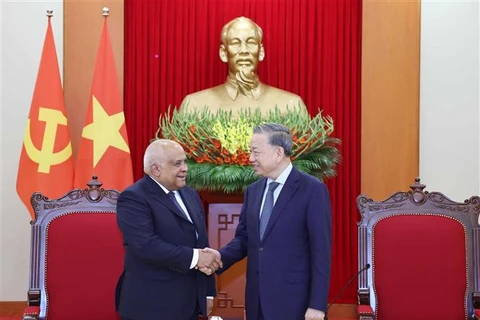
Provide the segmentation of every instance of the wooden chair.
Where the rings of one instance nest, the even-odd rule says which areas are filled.
[[[116,202],[120,192],[101,188],[102,184],[95,176],[84,190],[74,189],[61,198],[51,200],[40,193],[35,193],[30,200],[35,210],[35,220],[31,222],[31,239],[30,278],[28,294],[28,307],[24,310],[23,320],[39,319],[60,320],[114,320],[119,319],[115,310],[115,286],[123,268],[123,240],[116,222]]]
[[[366,268],[358,277],[358,318],[364,320],[370,319],[385,320],[448,320],[480,319],[480,279],[480,231],[478,220],[480,209],[480,197],[474,196],[462,203],[452,201],[442,193],[422,191],[426,187],[416,179],[409,192],[398,192],[383,201],[375,201],[362,194],[357,199],[357,205],[362,217],[358,227],[359,247],[359,270]],[[367,269],[367,263],[372,267]]]

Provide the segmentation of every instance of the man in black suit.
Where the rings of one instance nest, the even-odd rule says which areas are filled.
[[[117,221],[124,238],[125,253],[124,271],[118,282],[116,293],[117,309],[123,320],[151,320],[155,319],[182,320],[196,320],[200,314],[207,317],[213,306],[213,297],[216,293],[214,277],[206,275],[197,269],[202,268],[216,270],[221,266],[221,262],[214,253],[200,249],[209,246],[202,204],[198,193],[185,185],[187,172],[186,156],[180,144],[170,140],[161,139],[153,142],[147,147],[144,157],[144,166],[145,176],[121,193],[117,205]]]

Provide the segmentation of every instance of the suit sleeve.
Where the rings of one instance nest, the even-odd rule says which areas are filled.
[[[331,205],[328,191],[325,184],[321,183],[315,187],[309,201],[307,216],[307,225],[310,242],[310,250],[312,275],[310,287],[310,296],[309,307],[326,312],[327,306],[330,276],[331,262],[331,248],[332,228]]]
[[[219,269],[218,274],[220,274],[225,271],[234,264],[247,256],[247,247],[248,243],[247,224],[248,200],[248,194],[249,192],[247,187],[244,197],[244,202],[241,209],[240,215],[240,219],[236,229],[235,236],[227,245],[220,249],[221,256],[223,264],[223,268]]]
[[[207,286],[207,296],[216,297],[217,294],[216,289],[216,280],[215,275],[209,275],[211,276],[206,276],[207,278],[206,282]]]
[[[206,279],[206,288],[207,296],[215,297],[217,296],[216,285],[216,278],[215,274],[213,274],[209,276],[205,275]],[[209,241],[207,244],[208,247],[210,247]],[[196,271],[199,272],[201,271]]]
[[[178,272],[188,272],[193,256],[193,248],[169,243],[164,241],[155,233],[151,210],[147,202],[144,197],[136,192],[127,189],[126,191],[122,192],[117,202],[117,221],[126,243],[131,251],[141,259],[150,263],[165,267]]]

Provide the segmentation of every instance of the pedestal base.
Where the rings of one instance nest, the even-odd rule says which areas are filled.
[[[219,249],[229,243],[234,236],[239,220],[240,212],[243,200],[243,195],[227,195],[201,192],[201,197],[206,203],[206,209],[208,217],[208,234],[211,248]],[[220,276],[217,276],[217,293],[212,314],[227,319],[243,319],[245,306],[245,280],[246,258],[230,268]]]

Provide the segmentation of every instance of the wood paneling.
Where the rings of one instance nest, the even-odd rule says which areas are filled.
[[[213,314],[226,318],[242,318],[245,307],[245,301],[244,296],[246,279],[245,281],[246,258],[234,265],[220,276],[216,278],[217,282],[217,296],[215,300]],[[239,221],[241,207],[241,203],[212,203],[208,205],[208,229],[210,245],[217,249],[221,248],[230,242],[234,237],[235,231]],[[216,202],[222,201],[220,197]]]
[[[329,319],[333,320],[338,319],[348,319],[346,318],[356,319],[356,305],[346,304],[333,304],[329,310]],[[26,305],[26,301],[0,301],[0,316],[21,316]],[[216,308],[213,314],[217,315],[218,308]],[[238,319],[244,319],[241,315]]]
[[[328,315],[328,319],[332,320],[339,319],[344,319],[342,320],[351,319],[357,319],[357,306],[353,304],[333,304],[329,310]]]
[[[419,92],[420,70],[420,0],[407,1],[387,0],[365,0],[363,4],[362,65],[362,83],[361,192],[377,199],[385,198],[395,191],[406,190],[418,173],[419,159]]]
[[[0,301],[0,316],[22,316],[23,312],[23,311],[27,305],[27,301]]]
[[[120,87],[123,94],[123,70],[124,16],[124,1],[90,1],[64,0],[64,7],[64,93],[69,125],[71,134],[73,153],[75,158],[79,143],[87,109],[93,76],[94,66],[104,19],[102,12],[103,7],[109,7],[110,13],[108,20],[108,25],[115,57]]]

